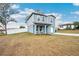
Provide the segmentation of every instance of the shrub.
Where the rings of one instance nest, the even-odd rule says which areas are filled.
[[[20,28],[25,28],[25,26],[20,26]]]

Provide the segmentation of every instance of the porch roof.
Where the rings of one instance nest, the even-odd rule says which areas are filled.
[[[47,23],[35,23],[33,24],[44,25],[51,25],[53,24]]]

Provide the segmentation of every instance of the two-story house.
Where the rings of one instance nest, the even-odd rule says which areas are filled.
[[[28,32],[30,32],[36,34],[50,34],[55,32],[55,19],[56,17],[52,15],[47,15],[49,16],[42,14],[38,13],[34,13],[34,12],[29,16],[27,17],[26,22],[28,30]]]

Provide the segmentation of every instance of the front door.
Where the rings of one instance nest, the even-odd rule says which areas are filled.
[[[44,26],[37,26],[37,34],[44,34]]]
[[[40,34],[43,34],[44,33],[43,28],[43,26],[40,26]]]

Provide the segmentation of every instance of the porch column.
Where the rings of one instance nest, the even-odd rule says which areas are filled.
[[[34,34],[36,34],[36,25],[34,25]]]
[[[40,27],[38,25],[38,34],[40,34]]]
[[[45,26],[45,35],[46,33],[46,24]]]

